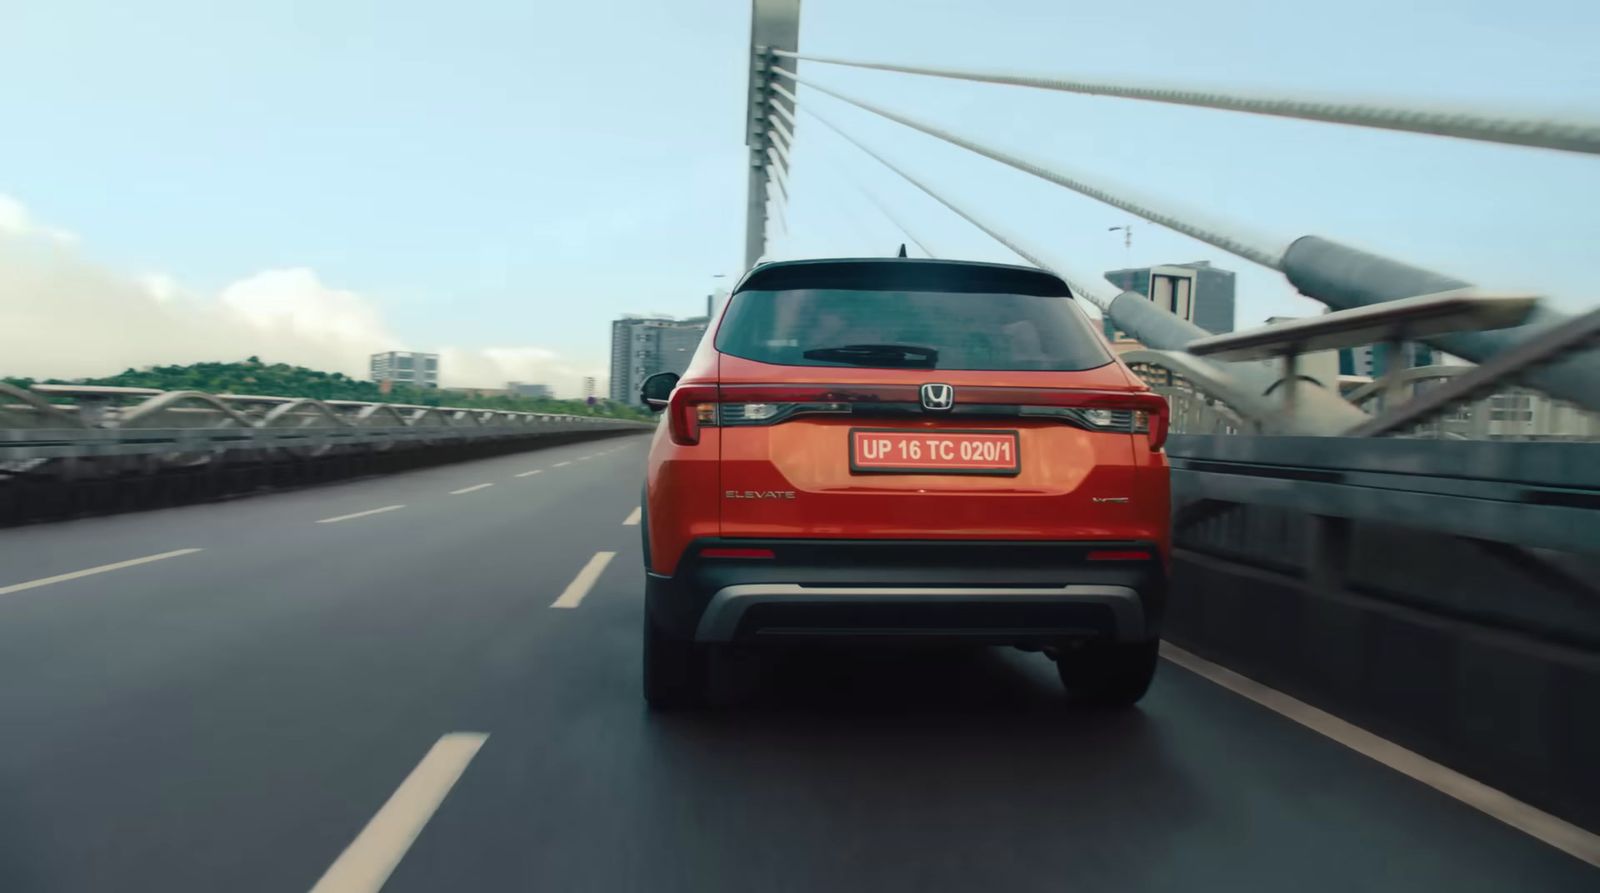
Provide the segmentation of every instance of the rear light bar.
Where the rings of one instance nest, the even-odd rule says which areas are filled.
[[[698,444],[701,427],[771,425],[800,414],[851,413],[858,404],[920,406],[919,387],[912,385],[865,386],[857,385],[735,385],[718,388],[714,385],[680,385],[670,397],[668,413],[673,442],[685,445]],[[1151,451],[1159,451],[1166,441],[1169,424],[1168,403],[1155,393],[996,387],[957,387],[955,403],[959,407],[1007,407],[1020,414],[1062,418],[1090,429],[1146,434]]]
[[[772,549],[758,548],[741,548],[714,547],[704,549],[699,553],[699,557],[704,558],[733,559],[775,559],[775,553]]]
[[[1093,550],[1088,553],[1087,560],[1092,561],[1144,561],[1152,559],[1151,553],[1143,550]]]

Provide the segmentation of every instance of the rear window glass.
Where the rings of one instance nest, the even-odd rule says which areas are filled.
[[[745,291],[735,295],[716,337],[716,347],[726,354],[767,363],[806,366],[903,366],[966,370],[1073,371],[1103,366],[1112,359],[1089,322],[1069,298],[1011,294],[823,289],[795,289],[779,291]],[[885,347],[897,345],[909,348],[902,357]],[[873,346],[872,350],[840,351],[834,349]]]

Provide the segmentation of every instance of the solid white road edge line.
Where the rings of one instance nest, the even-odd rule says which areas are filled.
[[[516,474],[514,477],[518,478],[522,478],[542,473],[543,469],[536,469]]]
[[[637,526],[641,520],[641,507],[635,507],[630,513],[623,522],[623,526]]]
[[[343,521],[387,512],[404,508],[404,504],[397,504],[349,514],[323,519],[314,522],[321,524],[335,523]]]
[[[453,732],[440,738],[314,886],[311,893],[377,893],[389,877],[488,737],[487,733]]]
[[[451,491],[449,495],[458,495],[472,492],[494,486],[492,483],[483,483],[471,486]]]
[[[1306,703],[1163,641],[1160,646],[1162,656],[1174,663],[1376,761],[1591,865],[1600,867],[1600,836],[1560,819]]]
[[[570,609],[577,608],[593,586],[616,553],[611,551],[602,551],[596,553],[582,569],[550,607]]]
[[[20,583],[0,587],[0,595],[4,595],[108,572],[162,560],[200,552],[201,548],[186,548],[99,566]]]

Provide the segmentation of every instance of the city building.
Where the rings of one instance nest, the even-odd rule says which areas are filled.
[[[1105,279],[1121,290],[1144,295],[1181,318],[1215,335],[1235,331],[1235,276],[1233,272],[1214,267],[1207,260],[1189,263],[1115,270],[1104,273]],[[1139,348],[1138,343],[1116,329],[1108,317],[1103,322],[1106,338],[1120,351]]]
[[[1419,426],[1415,435],[1477,440],[1488,439],[1535,440],[1600,440],[1600,415],[1534,390],[1513,386],[1454,406]],[[1401,386],[1399,398],[1400,404],[1423,395],[1434,388],[1442,386],[1469,367],[1450,364],[1429,366],[1424,376]],[[1372,394],[1361,404],[1369,413],[1378,414],[1384,412],[1382,392]]]
[[[429,353],[392,351],[370,355],[370,374],[373,381],[424,388],[437,388],[439,380],[438,373],[438,355]]]
[[[506,387],[506,391],[513,396],[533,398],[553,398],[553,391],[550,385],[533,383],[509,382]]]
[[[630,404],[637,403],[639,389],[644,379],[656,373],[668,371],[682,374],[706,330],[709,321],[704,317],[681,320],[658,317],[625,317],[613,321],[609,394],[612,400]]]
[[[1340,374],[1364,376],[1375,378],[1384,376],[1390,367],[1390,346],[1380,344],[1340,349]],[[1432,365],[1438,361],[1433,350],[1429,345],[1418,343],[1406,343],[1401,346],[1399,369]]]
[[[582,396],[585,401],[591,400],[596,397],[597,391],[597,379],[593,376],[585,376],[582,380]]]

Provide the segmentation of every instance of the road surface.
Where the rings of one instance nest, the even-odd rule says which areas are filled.
[[[609,891],[1331,890],[1598,890],[1600,871],[1169,662],[1139,710],[1121,716],[1068,710],[1046,659],[1002,650],[969,656],[816,654],[778,665],[734,706],[690,716],[650,716],[639,697],[640,562],[635,510],[647,437],[629,436],[279,494],[130,515],[0,530],[0,891],[604,890]]]

